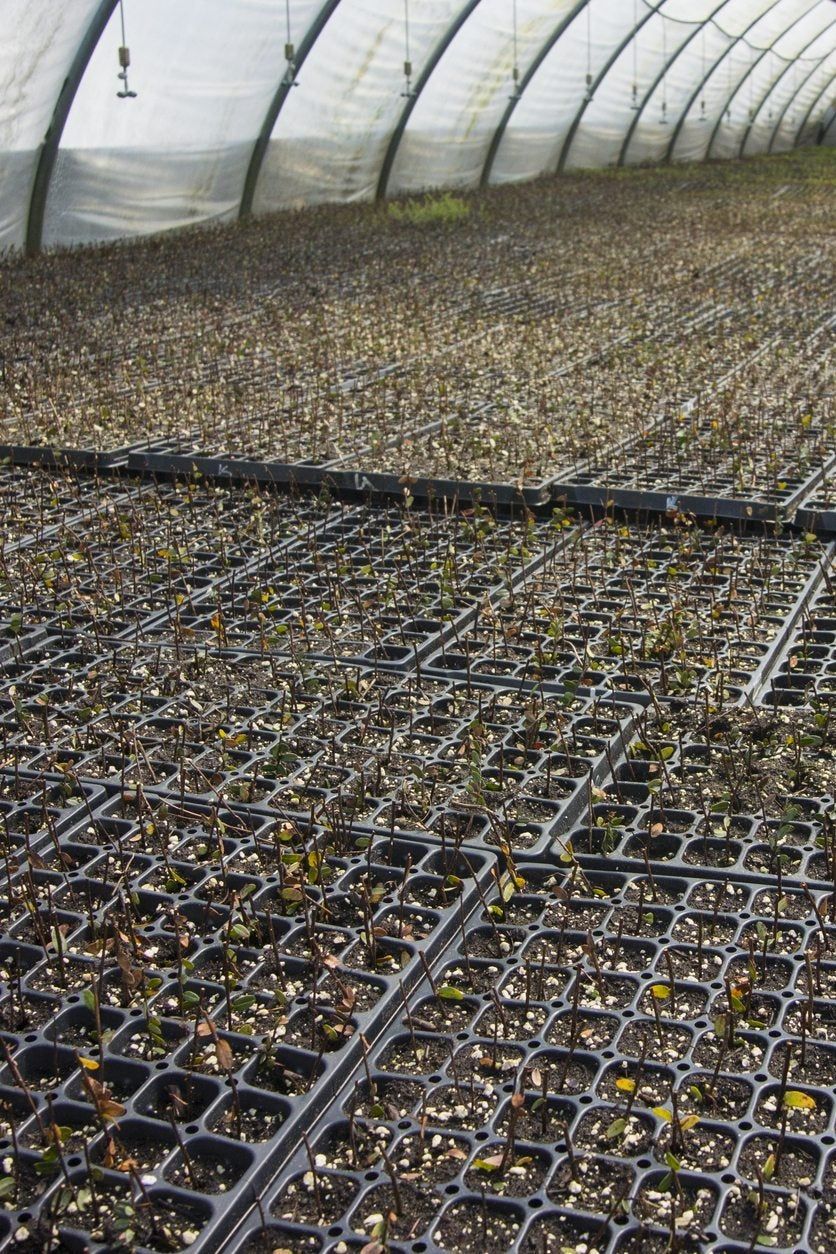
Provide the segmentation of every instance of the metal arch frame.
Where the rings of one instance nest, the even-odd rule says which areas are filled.
[[[836,80],[836,71],[829,79],[822,90],[815,98],[801,122],[795,133],[792,146],[794,148],[798,146],[799,140],[803,133],[810,119],[822,98],[831,88]]]
[[[656,91],[680,56],[690,45],[693,41],[731,0],[721,0],[720,4],[710,13],[682,43],[664,65],[643,98],[641,104],[632,119],[622,145],[617,163],[619,167],[625,165],[628,151],[634,135],[645,110]]]
[[[382,200],[386,195],[389,181],[397,153],[413,109],[442,58],[465,23],[479,4],[481,0],[467,0],[433,51],[424,66],[410,96],[407,98],[388,143],[377,182],[375,200]]]
[[[696,102],[704,91],[708,83],[721,65],[736,46],[743,41],[748,33],[754,26],[783,2],[783,0],[773,0],[738,36],[734,37],[727,47],[714,63],[711,68],[702,78],[687,102],[676,124],[662,163],[669,164],[672,160],[676,145],[687,118]]]
[[[76,95],[92,56],[119,0],[101,0],[88,24],[57,98],[50,122],[41,145],[28,207],[25,247],[27,255],[34,256],[41,250],[47,199],[63,133]]]
[[[836,110],[827,125],[823,127],[823,122],[819,126],[824,128],[820,130],[820,134],[817,143],[819,146],[823,144],[833,124],[834,120],[836,120]]]
[[[738,152],[738,159],[743,158],[746,145],[757,118],[772,94],[786,75],[814,44],[836,25],[836,18],[820,30],[816,36],[801,48],[798,52],[772,81],[756,107],[744,133]],[[828,53],[818,60],[817,69],[830,53]],[[773,43],[768,51],[772,51],[774,47]],[[809,14],[813,10],[807,10]]]
[[[772,51],[777,43],[796,26],[809,15],[818,4],[820,0],[813,0],[808,9],[790,22],[760,53],[749,65],[726,100],[714,123],[705,153],[704,160],[710,160],[712,147],[722,124],[723,118],[730,109],[733,101],[744,87],[757,67]]]
[[[251,215],[257,185],[263,163],[276,122],[292,87],[286,80],[285,74],[272,99],[253,149],[243,187],[238,216],[244,218]],[[294,71],[300,70],[341,0],[324,0],[322,6],[306,32],[296,52]]]
[[[531,63],[522,78],[517,92],[510,98],[491,140],[480,177],[480,187],[484,188],[488,185],[494,162],[503,138],[515,109],[525,91],[542,64],[566,31],[587,6],[591,4],[591,0],[578,0],[569,13],[565,15]]]
[[[588,105],[610,70],[629,46],[631,41],[653,16],[659,14],[666,0],[657,0],[656,5],[646,13],[633,28],[629,35],[622,39],[616,48],[610,55],[602,68],[596,76],[573,119],[572,123],[562,144],[556,168],[558,173],[562,173],[581,122]]]
[[[789,97],[780,111],[776,122],[771,134],[766,150],[767,155],[771,154],[774,144],[787,113],[800,93],[815,74],[821,69],[823,61],[832,55],[833,49],[810,70],[795,90]]]

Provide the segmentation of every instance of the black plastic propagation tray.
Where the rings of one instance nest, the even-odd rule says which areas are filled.
[[[152,1205],[193,1218],[208,1248],[218,1248],[224,1231],[250,1203],[253,1190],[276,1157],[322,1112],[366,1045],[406,997],[489,887],[489,859],[473,850],[465,855],[380,837],[341,857],[331,854],[327,832],[310,830],[300,863],[281,859],[285,829],[275,816],[139,797],[93,802],[77,827],[62,832],[60,851],[47,849],[10,885],[11,912],[0,947],[6,1005],[21,1032],[4,1032],[14,1056],[0,1076],[0,1095],[15,1103],[24,1093],[32,1111],[16,1130],[17,1144],[43,1149],[43,1129],[56,1119],[68,1128],[93,1128],[89,1148],[102,1189],[124,1193],[125,1170],[112,1155],[136,1153]],[[36,1233],[39,1216],[53,1206],[72,1243],[72,1183],[83,1160],[72,1154],[72,1130],[60,1163],[17,1192]],[[139,947],[101,949],[102,940],[134,934]],[[47,913],[40,929],[27,922],[36,899]],[[358,913],[368,921],[358,934]]]
[[[822,933],[833,934],[831,920],[798,887],[786,889],[785,922],[777,923],[774,882],[705,884],[685,877],[519,865],[450,945],[411,1008],[369,1054],[358,1083],[346,1086],[264,1194],[233,1250],[339,1248],[375,1238],[399,1252],[448,1250],[481,1234],[491,1250],[573,1249],[580,1240],[597,1249],[666,1249],[672,1233],[688,1242],[682,1248],[740,1250],[775,1231],[777,1248],[803,1249],[829,1217],[834,1129],[831,1046],[804,1040],[805,981],[832,977],[810,967],[809,948],[822,954]],[[763,1182],[764,1164],[780,1145],[782,1159]],[[760,938],[764,930],[775,941],[768,953]]]
[[[9,851],[8,909],[0,936],[0,1149],[10,1159],[0,1233],[17,1249],[297,1251],[560,1250],[688,1249],[817,1248],[833,1208],[833,977],[834,793],[821,769],[796,775],[754,806],[746,793],[706,807],[703,780],[716,792],[741,728],[779,725],[825,762],[832,739],[833,553],[811,536],[685,525],[570,527],[562,515],[512,524],[430,511],[318,505],[294,514],[267,547],[248,538],[235,565],[192,562],[194,592],[182,619],[152,605],[114,637],[46,620],[29,647],[2,662],[12,687],[0,714],[0,798]],[[199,638],[198,621],[233,623],[254,588],[282,613],[296,588],[348,565],[368,566],[374,592],[403,556],[420,595],[428,594],[433,562],[456,562],[458,582],[440,617],[423,620],[408,658],[305,652]],[[195,504],[184,522],[202,554],[203,517]],[[642,656],[629,645],[650,624],[655,644]]]

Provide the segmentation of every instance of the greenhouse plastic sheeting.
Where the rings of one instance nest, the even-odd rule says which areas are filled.
[[[98,0],[75,0],[72,4],[49,6],[49,22],[47,5],[27,0],[4,0],[2,11],[3,34],[0,40],[0,249],[22,243],[39,146],[49,125],[58,94],[69,70],[80,39],[97,6]]]
[[[836,142],[836,3],[832,0],[288,0],[88,0],[5,0],[0,58],[0,248],[95,241],[321,201],[348,201],[443,187],[465,188],[587,166],[669,160],[690,161],[785,150],[801,143]],[[123,20],[131,58],[129,80],[136,97],[119,99],[118,60]]]

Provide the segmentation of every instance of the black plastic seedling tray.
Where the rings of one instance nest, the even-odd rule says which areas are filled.
[[[551,482],[550,489],[552,501],[564,507],[590,509],[597,515],[610,513],[614,509],[638,517],[687,515],[704,520],[730,521],[745,523],[775,523],[786,518],[786,512],[781,504],[754,499],[704,496],[671,491],[653,492],[635,489],[559,482]]]
[[[816,700],[824,706],[836,697],[836,596],[833,591],[824,590],[812,601],[776,663],[770,688],[763,698],[765,704],[774,709],[793,706],[802,706]]]
[[[24,467],[39,467],[101,473],[114,471],[128,467],[130,456],[138,449],[160,450],[168,447],[170,442],[163,440],[151,440],[110,449],[88,449],[57,447],[50,445],[18,445],[0,444],[0,461],[7,461],[13,465]]]
[[[108,451],[55,448],[49,445],[39,446],[13,445],[0,444],[0,459],[19,466],[32,466],[102,472],[112,469],[125,459],[125,450]]]
[[[169,609],[143,615],[141,602],[131,623],[129,604],[121,618],[103,620],[98,634],[103,642],[121,640],[144,644],[200,644],[220,650],[231,647],[249,654],[284,656],[311,663],[371,664],[390,669],[410,670],[447,640],[453,641],[478,614],[480,606],[526,578],[549,557],[557,541],[550,522],[524,524],[520,536],[508,530],[518,524],[492,523],[498,530],[469,534],[445,512],[432,516],[426,538],[412,526],[410,509],[396,513],[372,506],[345,517],[336,510],[306,539],[290,537],[285,543],[252,554],[235,569],[213,571],[207,559],[189,579],[188,598],[175,587],[168,591]],[[84,626],[83,615],[52,621],[52,629],[66,634]],[[350,573],[345,596],[338,596],[334,587],[335,566],[341,576]]]
[[[133,453],[128,456],[128,470],[166,477],[181,477],[196,474],[225,482],[255,482],[283,487],[322,491],[375,504],[402,502],[407,496],[418,502],[453,502],[461,508],[479,504],[489,507],[533,508],[549,502],[548,480],[531,486],[407,476],[363,469],[351,470],[328,465],[320,466],[302,463],[262,462],[236,458],[214,458],[181,454]]]
[[[513,731],[493,748],[486,771],[476,780],[472,778],[447,802],[416,810],[411,822],[409,796],[388,801],[381,797],[372,823],[356,824],[357,831],[393,831],[409,838],[427,839],[453,849],[509,850],[514,856],[551,860],[555,836],[573,827],[592,806],[595,792],[605,784],[613,769],[624,760],[635,728],[636,707],[594,699],[566,728],[561,741],[526,749]],[[442,744],[433,759],[424,761],[423,771],[442,768],[457,749],[452,743],[447,751]],[[611,725],[606,732],[596,728],[601,721]]]
[[[562,507],[589,510],[596,516],[617,511],[637,518],[688,516],[705,521],[785,525],[790,524],[814,534],[826,536],[836,530],[836,510],[818,509],[805,503],[815,499],[814,487],[826,476],[827,468],[819,468],[803,481],[790,484],[783,491],[767,491],[754,495],[703,495],[685,490],[654,491],[581,481],[551,480],[549,486],[551,500]]]
[[[29,626],[21,628],[13,633],[7,632],[0,635],[0,666],[18,662],[27,655],[36,651],[49,639],[49,633],[45,628],[38,626]]]
[[[836,535],[836,508],[818,508],[814,507],[799,508],[795,517],[795,522],[797,526],[814,534],[830,537]]]
[[[788,610],[779,630],[770,642],[770,647],[749,680],[745,690],[744,701],[758,702],[767,688],[775,671],[781,667],[799,632],[799,626],[804,624],[811,614],[815,614],[821,588],[831,586],[835,572],[836,544],[831,543],[821,549],[821,556],[818,566],[814,568],[792,607]]]
[[[829,535],[836,535],[836,504],[832,487],[836,471],[836,455],[822,469],[813,490],[807,491],[799,504],[795,517],[796,524],[814,533]]]
[[[711,812],[660,801],[653,774],[691,782],[719,751],[693,721],[700,695],[719,722],[787,714],[802,732],[827,702],[833,657],[832,552],[815,543],[739,536],[681,548],[669,528],[594,532],[569,590],[562,579],[560,531],[534,522],[524,539],[460,541],[467,582],[484,599],[449,622],[425,623],[418,658],[307,659],[168,640],[165,613],[146,614],[124,640],[94,639],[78,625],[3,664],[17,691],[4,717],[7,789],[22,794],[0,804],[19,850],[0,942],[0,1033],[15,1061],[0,1056],[0,1095],[18,1118],[0,1146],[26,1174],[0,1224],[18,1247],[43,1245],[51,1207],[64,1249],[119,1249],[86,1203],[71,1213],[62,1170],[37,1171],[45,1146],[32,1108],[70,1129],[64,1161],[72,1187],[94,1180],[124,1218],[145,1190],[180,1244],[207,1253],[286,1249],[360,1250],[384,1236],[391,1251],[501,1250],[665,1248],[664,1209],[672,1085],[685,1107],[716,1064],[723,999],[750,981],[749,1013],[721,1056],[722,1103],[701,1111],[693,1142],[709,1134],[728,1149],[725,1163],[682,1154],[675,1169],[685,1234],[704,1248],[746,1250],[753,1165],[780,1134],[781,1096],[791,1083],[813,1103],[793,1108],[784,1144],[810,1166],[799,1219],[780,1212],[777,1231],[799,1250],[812,1238],[833,1130],[831,976],[834,790],[791,794],[779,806]],[[700,664],[679,696],[632,690],[620,659],[583,689],[572,670],[536,684],[518,659],[532,643],[508,638],[515,674],[478,674],[459,640],[518,604],[535,607],[531,625],[548,638],[549,614],[538,618],[535,581],[543,574],[543,603],[584,643],[608,628],[609,612],[593,594],[605,582],[609,599],[647,598],[655,621],[685,594],[723,615],[727,601],[745,600],[751,621],[718,634],[735,648],[724,691],[712,689]],[[397,558],[402,513],[359,510],[316,519],[316,544],[290,536],[279,561],[251,549],[235,569],[210,569],[194,604],[203,617],[243,578],[311,577],[386,538],[380,573]],[[198,794],[164,746],[178,728],[189,765],[199,765],[219,728],[230,739],[220,781]],[[201,688],[197,656],[238,668],[243,683],[235,712]],[[392,774],[448,782],[416,820],[395,806]],[[529,1159],[515,1177],[495,1161],[516,1092],[523,1095],[515,1156]],[[438,1184],[416,1195],[414,1145],[442,1138]],[[570,1192],[572,1149],[594,1159],[596,1188]],[[142,757],[108,747],[122,734],[160,767],[152,783],[127,770]],[[414,1227],[385,1219],[393,1205],[392,1170],[409,1198]],[[105,1084],[117,1114],[104,1131],[89,1079]],[[819,1062],[783,1078],[786,1040]],[[637,1066],[636,1127],[604,1134],[623,1114]],[[801,1018],[808,979],[818,980],[816,1031]],[[547,762],[566,785],[554,799],[535,788]],[[540,822],[507,809],[530,794],[549,812]],[[433,560],[449,541],[440,523],[418,555]],[[133,1249],[161,1247],[138,1213]],[[580,1012],[592,1034],[565,1040],[566,1022]],[[793,1191],[773,1177],[762,1190],[783,1205]],[[80,727],[65,735],[76,685]],[[265,790],[226,795],[243,780]],[[600,1111],[609,1122],[582,1141]],[[139,1183],[123,1165],[134,1154]]]
[[[39,1144],[39,1124],[55,1109],[65,1127],[94,1126],[88,1137],[91,1162],[106,1164],[99,1181],[126,1182],[125,1169],[109,1174],[106,1133],[96,1129],[96,1099],[87,1076],[107,1086],[107,1100],[121,1107],[108,1118],[109,1136],[129,1154],[138,1143],[153,1162],[143,1164],[145,1185],[153,1202],[170,1199],[192,1216],[196,1249],[219,1250],[226,1232],[244,1213],[273,1163],[328,1106],[335,1092],[486,892],[491,883],[491,859],[472,850],[467,857],[415,842],[378,838],[343,859],[327,853],[327,832],[309,833],[322,886],[291,890],[288,878],[248,872],[283,846],[271,843],[276,816],[139,799],[114,799],[96,810],[93,821],[62,839],[63,869],[44,861],[35,875],[63,919],[62,974],[36,945],[0,939],[0,967],[14,959],[18,1004],[32,1008],[47,995],[60,998],[43,1028],[30,1024],[24,1039],[5,1033],[15,1057],[0,1073],[0,1094],[13,1101],[27,1091],[38,1110],[18,1127],[16,1145]],[[126,984],[115,961],[98,960],[88,943],[112,916],[124,917],[119,878],[130,870],[133,917],[142,924],[145,951],[126,961],[132,969],[145,968],[142,985]],[[61,1179],[47,1172],[43,1193],[16,1216],[18,1226],[35,1226],[61,1196]],[[370,945],[356,925],[362,891],[375,893],[365,901],[378,955],[368,971],[350,955]],[[314,925],[318,932],[314,1003],[304,993],[314,952],[305,940],[312,916],[295,903],[307,893],[316,916],[336,922]],[[230,991],[216,970],[225,946],[236,940],[236,985]],[[163,950],[180,937],[187,941],[188,969],[173,973]],[[271,1008],[287,1025],[278,1038],[264,1018],[271,1043],[265,1053],[260,1016]],[[253,1138],[237,1137],[234,1127],[249,1112],[260,1130]],[[72,1242],[71,1230],[91,1231],[66,1214],[66,1197],[57,1222]],[[174,1132],[167,1121],[174,1085],[184,1104]],[[304,1023],[318,1004],[330,1031]],[[210,1172],[202,1189],[184,1162],[184,1147],[195,1170]],[[108,1042],[103,1054],[98,1046],[96,1004]],[[329,1010],[330,998],[346,997],[352,984],[351,1004]],[[225,892],[208,891],[226,866]],[[198,1005],[204,1007],[189,1029],[182,1018]],[[69,1141],[66,1166],[82,1166]],[[259,929],[271,938],[263,949],[258,942]],[[44,1077],[49,1077],[50,1097],[44,1101]]]
[[[671,1196],[678,1199],[676,1233],[693,1249],[751,1249],[760,1229],[787,1234],[777,1248],[803,1249],[829,1169],[829,1147],[835,1144],[832,1088],[820,1078],[833,1049],[799,1037],[799,989],[811,969],[803,949],[816,944],[823,927],[802,892],[789,889],[787,908],[798,945],[749,960],[746,936],[774,928],[775,888],[710,885],[682,876],[560,870],[519,864],[484,908],[472,917],[416,993],[409,1015],[401,1014],[369,1054],[365,1068],[340,1092],[328,1117],[312,1127],[236,1236],[235,1254],[267,1248],[351,1248],[384,1235],[392,1249],[417,1253],[476,1247],[501,1250],[572,1249],[584,1239],[597,1250],[664,1249]],[[780,1144],[789,1180],[774,1163],[754,1230],[747,1200],[769,1155]],[[465,1241],[458,1226],[463,1209],[474,1221]],[[713,943],[694,944],[699,920]],[[780,1113],[788,1093],[792,1102],[782,1133]],[[681,1121],[682,1149],[674,1142],[674,1120]],[[783,1209],[799,1191],[802,1206]],[[730,1038],[722,1022],[736,1015]],[[782,1227],[769,1228],[775,1210]]]

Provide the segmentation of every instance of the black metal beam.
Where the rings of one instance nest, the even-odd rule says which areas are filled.
[[[710,159],[712,148],[724,117],[731,107],[732,103],[748,81],[756,68],[770,53],[776,44],[804,19],[818,4],[820,0],[812,0],[808,8],[785,27],[760,53],[750,64],[727,98],[723,108],[719,114],[712,129],[705,155],[706,160]]]
[[[813,39],[808,42],[784,68],[776,78],[772,80],[767,90],[761,98],[757,106],[753,111],[741,142],[737,158],[743,158],[745,147],[756,119],[769,98],[777,86],[798,61],[804,57],[805,53],[835,25],[836,20],[823,27]],[[818,60],[818,65],[826,59],[826,55]]]
[[[722,9],[727,6],[730,0],[721,0],[720,4],[696,28],[683,42],[672,56],[667,61],[643,98],[641,104],[635,112],[622,145],[617,163],[618,167],[624,165],[629,147],[641,117],[660,84],[664,81],[673,66],[679,57],[702,31],[707,23],[711,22]]]
[[[674,128],[664,159],[664,163],[671,163],[678,139],[687,118],[694,104],[702,95],[706,86],[718,68],[738,44],[743,41],[750,30],[769,13],[775,9],[784,0],[772,0],[771,4],[766,7],[739,35],[733,38],[731,42],[700,81],[696,88],[688,100]]]
[[[424,66],[411,94],[407,99],[387,145],[376,188],[376,199],[381,200],[386,196],[389,181],[397,153],[412,112],[436,68],[457,34],[481,0],[468,0],[460,11],[430,55]]]
[[[49,126],[40,147],[28,210],[25,246],[27,254],[31,256],[37,254],[42,246],[44,220],[49,189],[64,129],[80,84],[92,56],[119,0],[101,0],[85,31],[58,96]]]
[[[588,105],[603,81],[622,54],[646,23],[663,8],[665,0],[657,0],[656,5],[646,13],[625,38],[619,43],[595,78],[575,115],[562,145],[557,164],[557,173],[563,172],[574,139]]]
[[[251,214],[259,176],[274,128],[292,86],[286,71],[270,103],[252,153],[244,183],[238,217],[243,218]],[[339,0],[326,0],[323,4],[295,52],[294,72],[301,68],[327,23],[339,4]]]
[[[480,186],[484,188],[488,185],[493,165],[501,143],[516,106],[541,65],[568,28],[592,0],[579,0],[553,31],[546,42],[537,54],[521,79],[516,93],[510,97],[502,117],[492,137],[480,178]]]
[[[817,141],[817,145],[822,145],[828,134],[836,118],[836,109],[826,126],[823,118],[820,128],[820,133]]]

